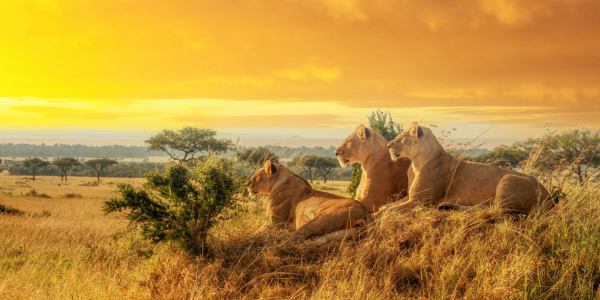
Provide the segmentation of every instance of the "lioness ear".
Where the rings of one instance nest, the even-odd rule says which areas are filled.
[[[419,138],[419,137],[423,136],[423,131],[419,125],[415,122],[413,122],[411,127],[410,134],[415,138]]]
[[[270,160],[269,160],[264,163],[264,169],[267,174],[268,175],[272,175],[273,171],[273,167],[275,167],[271,164]]]
[[[357,129],[357,134],[361,140],[366,140],[370,135],[369,129],[367,129],[362,123]]]

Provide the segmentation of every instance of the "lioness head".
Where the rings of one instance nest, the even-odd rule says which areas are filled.
[[[335,153],[342,167],[344,167],[350,163],[361,162],[361,158],[369,148],[368,144],[372,139],[372,134],[368,128],[361,124],[354,133],[347,137],[347,139],[337,148]]]
[[[251,179],[246,182],[250,195],[266,194],[270,193],[271,184],[278,171],[277,167],[272,163],[270,161],[266,161],[263,168],[259,169],[252,177]]]
[[[391,157],[394,161],[402,157],[406,157],[412,159],[418,154],[432,146],[430,142],[432,137],[437,143],[437,141],[430,130],[424,127],[420,127],[415,121],[410,128],[399,134],[394,140],[388,143],[388,146]]]

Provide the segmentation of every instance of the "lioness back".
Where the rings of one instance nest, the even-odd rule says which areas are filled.
[[[551,206],[552,202],[546,188],[533,177],[511,170],[480,163],[458,160],[446,152],[429,129],[413,123],[412,127],[399,135],[388,145],[390,154],[393,159],[404,157],[410,158],[412,162],[412,167],[415,172],[415,178],[409,192],[409,200],[406,205],[400,206],[396,209],[404,209],[413,207],[416,203],[423,202],[434,204],[454,205],[462,208],[470,206],[488,207],[494,203],[508,209],[528,212],[534,207],[541,204]]]

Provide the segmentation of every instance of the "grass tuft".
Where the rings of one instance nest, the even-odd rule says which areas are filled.
[[[52,197],[44,193],[38,193],[35,189],[31,189],[31,190],[23,195],[26,197],[42,198],[51,199]]]
[[[16,215],[21,215],[25,213],[20,210],[9,206],[7,206],[0,204],[0,213]]]
[[[82,198],[82,195],[81,194],[73,193],[67,193],[62,197],[65,198],[71,199],[76,198]]]

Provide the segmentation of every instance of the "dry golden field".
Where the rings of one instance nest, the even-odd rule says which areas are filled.
[[[69,183],[60,183],[60,178],[39,176],[35,182],[19,176],[0,175],[0,204],[22,210],[22,214],[0,213],[0,299],[455,299],[600,299],[600,192],[598,187],[566,187],[567,197],[552,213],[535,212],[528,216],[514,217],[502,215],[498,209],[463,212],[443,212],[427,208],[420,208],[405,214],[386,214],[377,222],[372,237],[318,247],[310,244],[290,245],[285,242],[291,234],[283,229],[257,234],[253,232],[264,222],[262,201],[249,202],[252,210],[238,219],[220,223],[211,234],[211,252],[205,257],[190,256],[171,244],[154,245],[142,240],[135,231],[115,237],[115,233],[127,228],[127,222],[117,214],[104,215],[101,210],[103,202],[112,196],[118,180],[141,185],[142,179],[103,178],[99,185],[93,186],[94,178],[69,177]],[[321,187],[328,191],[342,194],[348,182],[329,182]]]

